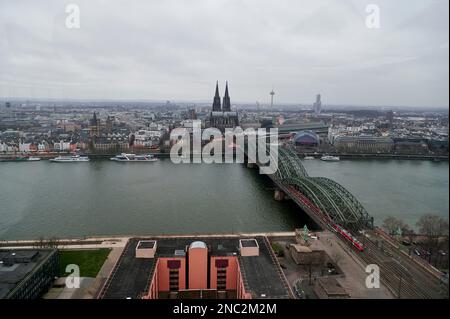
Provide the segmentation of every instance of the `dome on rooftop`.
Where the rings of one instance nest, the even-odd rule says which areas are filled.
[[[319,136],[315,133],[311,131],[303,131],[299,132],[295,135],[294,140],[295,145],[300,146],[317,146],[320,144],[320,140]]]

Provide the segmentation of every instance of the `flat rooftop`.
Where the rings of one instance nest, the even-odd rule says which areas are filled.
[[[318,281],[319,284],[323,289],[328,296],[344,296],[348,295],[348,294],[345,289],[341,286],[335,278],[319,278]]]
[[[140,298],[142,293],[148,288],[148,284],[152,276],[156,262],[155,258],[150,259],[144,258],[136,258],[136,248],[140,239],[133,238],[129,240],[112,273],[109,278],[108,278],[101,297],[105,299],[121,299],[130,298],[135,299]]]
[[[241,240],[242,247],[258,247],[257,241],[254,239],[245,239]]]
[[[288,132],[306,130],[328,130],[329,126],[322,122],[310,122],[306,123],[291,123],[280,125],[276,125],[273,127],[278,128],[279,133]]]
[[[0,299],[6,298],[11,291],[43,262],[54,250],[16,249],[18,250],[0,250]]]
[[[140,249],[153,249],[155,245],[156,242],[153,240],[147,241],[149,240],[144,240],[146,241],[140,241],[137,248]]]
[[[110,299],[139,298],[148,290],[158,257],[174,257],[183,256],[182,252],[189,247],[192,242],[199,241],[206,243],[211,256],[234,256],[238,257],[242,273],[246,283],[246,290],[252,293],[255,298],[291,298],[287,284],[270,252],[267,239],[261,236],[254,237],[258,243],[260,250],[259,256],[249,257],[239,257],[239,239],[252,239],[254,238],[236,237],[205,237],[200,237],[134,238],[129,240],[110,277],[107,281],[99,298]],[[135,250],[139,241],[157,240],[157,246],[155,258],[147,259],[135,258]]]
[[[266,298],[273,299],[287,299],[291,298],[287,282],[286,281],[279,266],[273,258],[269,249],[269,241],[264,237],[256,237],[259,247],[259,256],[243,257],[239,257],[242,274],[247,284],[246,290],[252,293],[254,299]]]

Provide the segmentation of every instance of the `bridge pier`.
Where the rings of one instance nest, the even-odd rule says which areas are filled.
[[[287,199],[287,197],[285,193],[281,190],[279,188],[275,188],[274,195],[274,199],[277,201],[282,201]]]

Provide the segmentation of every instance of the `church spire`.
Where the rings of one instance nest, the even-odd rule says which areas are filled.
[[[220,98],[218,84],[218,80],[216,83],[216,89],[213,103],[212,110],[213,112],[217,111],[221,111],[221,103]]]
[[[216,86],[215,97],[220,97],[219,94],[218,81],[216,81]]]
[[[229,94],[228,89],[228,82],[226,82],[226,86],[225,93],[223,100],[223,111],[225,112],[229,112],[231,111],[231,107]]]

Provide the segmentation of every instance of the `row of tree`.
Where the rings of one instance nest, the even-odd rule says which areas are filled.
[[[419,219],[416,224],[418,232],[416,235],[416,233],[413,228],[412,228],[402,220],[394,217],[388,217],[384,220],[383,224],[383,228],[387,231],[392,235],[398,235],[406,237],[418,235],[423,236],[429,239],[436,238],[449,235],[449,224],[447,220],[439,216],[430,214],[426,214]]]
[[[382,227],[391,235],[397,236],[403,240],[415,245],[411,246],[413,247],[420,248],[427,254],[424,256],[430,263],[439,268],[448,269],[449,234],[449,224],[448,220],[436,215],[426,214],[419,219],[416,224],[416,231],[401,219],[391,217],[387,217],[384,221]]]

